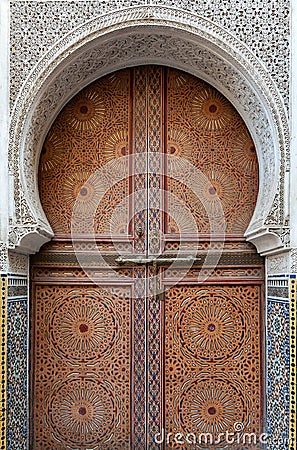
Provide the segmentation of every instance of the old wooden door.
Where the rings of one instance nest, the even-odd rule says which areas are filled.
[[[243,121],[229,102],[216,90],[203,81],[177,70],[153,66],[145,66],[117,72],[93,83],[72,99],[59,115],[48,134],[40,160],[39,173],[40,198],[46,215],[55,233],[54,239],[32,258],[32,389],[31,440],[33,449],[112,449],[178,447],[210,448],[242,448],[242,433],[261,434],[262,382],[261,304],[263,276],[263,264],[252,245],[245,242],[244,234],[254,210],[258,187],[258,166],[254,145]],[[236,433],[236,443],[226,442],[226,433]]]

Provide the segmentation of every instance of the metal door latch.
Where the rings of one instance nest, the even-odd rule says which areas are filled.
[[[159,257],[159,258],[155,256],[143,257],[118,257],[116,260],[117,263],[122,265],[125,264],[136,264],[143,265],[154,264],[161,265],[165,263],[175,263],[173,262],[182,263],[189,263],[198,261],[202,261],[200,257],[196,257],[192,255],[189,255],[185,257]]]

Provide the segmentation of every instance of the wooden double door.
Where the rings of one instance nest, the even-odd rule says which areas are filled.
[[[261,318],[263,279],[263,261],[243,236],[254,210],[258,186],[258,167],[254,144],[241,118],[226,98],[205,82],[178,70],[154,66],[145,66],[120,71],[97,81],[83,90],[67,104],[57,118],[46,139],[39,164],[39,184],[41,203],[56,236],[31,261],[32,296],[31,448],[47,450],[77,449],[230,448],[242,448],[241,433],[261,434],[262,398],[262,363]],[[226,440],[226,433],[234,433],[236,437],[232,444]]]

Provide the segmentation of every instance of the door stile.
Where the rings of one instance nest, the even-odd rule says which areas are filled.
[[[133,105],[132,110],[133,122],[132,126],[133,146],[132,153],[133,157],[132,164],[134,170],[133,177],[133,203],[134,207],[133,216],[134,246],[132,251],[136,254],[145,256],[147,253],[147,223],[148,219],[147,196],[147,160],[146,156],[147,152],[147,69],[140,67],[133,70],[133,88],[132,92],[133,98]],[[146,318],[147,314],[147,305],[146,266],[139,266],[134,268],[134,277],[133,320],[132,390],[131,400],[132,404],[132,419],[131,448],[138,449],[145,449],[147,444],[146,440],[147,430],[147,384],[146,380],[147,330]]]
[[[133,98],[132,114],[133,118],[133,123],[132,138],[133,146],[132,151],[133,161],[132,165],[134,170],[133,176],[134,186],[133,194],[134,214],[134,253],[146,255],[147,249],[147,235],[146,231],[148,226],[147,203],[147,159],[145,156],[147,152],[147,69],[140,67],[133,70],[133,88],[132,92]]]
[[[162,254],[163,216],[163,188],[164,184],[163,175],[164,160],[163,156],[164,148],[164,67],[148,67],[148,170],[149,174],[148,187],[148,208],[149,214],[148,240],[149,256]],[[162,417],[163,413],[162,404],[162,348],[162,310],[157,291],[159,290],[158,281],[158,269],[157,265],[149,265],[147,270],[148,286],[147,336],[148,348],[147,361],[148,359],[148,395],[147,399],[148,423],[148,433],[147,440],[149,449],[160,448],[155,444],[154,436],[159,433],[162,426]]]
[[[161,254],[161,234],[163,230],[163,183],[164,113],[164,69],[153,67],[135,69],[134,73],[133,108],[134,112],[133,135],[135,162],[135,199],[134,203],[135,231],[135,253],[147,256],[157,255]],[[137,338],[134,346],[139,350],[134,354],[135,361],[140,361],[143,356],[144,365],[135,364],[135,388],[144,400],[144,405],[137,407],[138,413],[135,418],[137,432],[134,433],[134,442],[138,444],[142,443],[143,448],[153,449],[156,445],[153,438],[161,430],[163,413],[162,402],[162,310],[156,291],[157,269],[149,264],[145,267],[134,268],[137,274],[135,304],[135,327]],[[146,212],[139,211],[146,201]],[[141,234],[137,236],[138,229],[143,230]],[[140,386],[142,379],[146,387]],[[135,398],[136,406],[140,397]],[[142,333],[145,338],[140,342]],[[144,323],[140,318],[144,317]],[[144,420],[141,426],[143,414]]]

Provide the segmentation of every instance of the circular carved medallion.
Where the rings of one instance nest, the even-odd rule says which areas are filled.
[[[221,293],[202,295],[185,304],[180,314],[180,321],[178,326],[180,331],[181,341],[183,351],[189,354],[193,357],[211,362],[226,360],[240,351],[246,336],[245,316],[238,304],[222,292]]]
[[[234,117],[234,111],[232,106],[228,100],[224,96],[214,89],[207,86],[204,89],[196,90],[192,102],[192,114],[199,128],[210,131],[223,130],[230,122]]]
[[[48,421],[54,435],[59,441],[66,442],[80,448],[81,445],[89,445],[92,449],[94,444],[101,443],[108,439],[111,430],[115,423],[117,415],[116,403],[113,394],[107,386],[100,380],[96,376],[87,378],[81,376],[61,381],[60,383],[54,385],[49,397],[47,411]]]
[[[234,432],[234,424],[242,422],[245,413],[246,403],[243,393],[234,385],[228,380],[218,377],[208,379],[200,379],[193,382],[184,390],[180,398],[180,411],[184,429],[188,432],[194,432],[198,429],[200,433],[210,433],[215,437],[218,433],[229,431]]]
[[[104,116],[105,112],[105,108],[103,99],[98,91],[91,88],[87,88],[81,93],[76,96],[75,99],[70,102],[66,110],[66,120],[68,124],[73,128],[78,131],[86,131],[95,129],[102,120]]]
[[[82,362],[89,362],[102,356],[113,347],[117,338],[118,324],[110,300],[80,293],[81,294],[74,294],[69,297],[61,299],[53,310],[49,322],[49,335],[51,339],[51,344],[54,348],[60,357]]]

